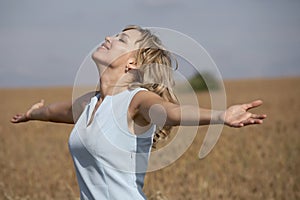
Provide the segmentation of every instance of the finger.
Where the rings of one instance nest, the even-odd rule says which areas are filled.
[[[242,123],[235,123],[231,125],[231,127],[236,128],[240,128],[244,126],[244,124]]]
[[[228,123],[225,125],[227,125],[234,128],[239,128],[244,126],[243,122],[245,121],[244,119],[244,121],[240,122],[242,121],[231,122],[233,123]]]
[[[24,115],[22,114],[16,114],[16,115],[12,117],[10,121],[13,123],[16,123],[24,121]]]
[[[257,124],[262,124],[263,122],[263,120],[259,119],[249,119],[243,122],[244,127],[245,126]]]
[[[17,120],[19,118],[16,116],[14,116],[10,119],[13,120]]]
[[[22,115],[20,114],[16,114],[16,115],[12,117],[12,119],[16,119],[20,117]]]
[[[259,106],[263,104],[263,101],[261,100],[256,100],[254,101],[250,102],[252,103],[245,104],[245,108],[246,110],[254,108]]]
[[[251,118],[256,119],[265,119],[267,116],[264,114],[253,114],[252,113]]]
[[[19,118],[15,117],[10,120],[10,121],[15,123],[16,122],[20,121],[19,120]]]
[[[36,109],[40,108],[44,106],[44,101],[42,98],[40,101],[32,106],[30,110]]]

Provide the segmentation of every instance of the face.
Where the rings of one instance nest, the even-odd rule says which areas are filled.
[[[135,51],[138,47],[139,46],[135,43],[140,37],[140,32],[137,30],[131,29],[133,30],[128,30],[120,33],[114,36],[107,37],[105,38],[105,42],[99,46],[95,52],[93,53],[92,57],[96,64],[113,67],[116,67],[125,66],[128,61],[133,55],[134,49]]]

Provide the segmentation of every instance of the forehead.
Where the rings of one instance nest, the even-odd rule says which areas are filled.
[[[141,35],[140,31],[139,31],[135,29],[129,29],[131,30],[127,30],[120,33],[120,35],[123,35],[124,37],[128,37],[128,40],[133,44],[135,44],[137,40],[139,40],[141,36]]]

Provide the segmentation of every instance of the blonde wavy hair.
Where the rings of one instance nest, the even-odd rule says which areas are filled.
[[[133,88],[140,87],[144,88],[157,94],[165,100],[173,103],[178,104],[178,100],[172,89],[175,84],[173,77],[173,71],[177,69],[178,65],[176,60],[174,56],[175,66],[173,69],[172,62],[172,54],[165,49],[162,44],[161,40],[148,29],[144,29],[139,26],[133,25],[129,25],[122,30],[125,31],[134,29],[141,33],[141,38],[135,42],[140,46],[137,51],[136,56],[137,65],[140,66],[134,82],[129,85],[129,88]],[[157,127],[157,131],[156,129],[153,140],[153,147],[155,148],[159,140],[164,139],[171,133],[172,126],[165,126],[163,127]]]

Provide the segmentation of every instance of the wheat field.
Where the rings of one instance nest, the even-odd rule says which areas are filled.
[[[295,200],[300,199],[300,128],[299,124],[300,98],[300,77],[290,78],[225,81],[228,105],[250,101],[258,98],[264,100],[264,105],[254,110],[259,113],[266,113],[268,117],[263,124],[239,129],[224,127],[222,135],[214,149],[206,158],[199,160],[198,155],[207,127],[201,127],[192,144],[182,156],[168,167],[147,174],[145,182],[144,191],[149,200],[167,199],[171,200],[226,199],[232,199]],[[8,121],[14,114],[24,111],[34,103],[43,98],[48,103],[67,99],[72,97],[72,88],[22,88],[18,89],[0,89],[0,189],[0,200],[50,200],[54,199],[68,200],[79,199],[79,192],[76,180],[74,168],[68,148],[68,137],[73,125],[49,123],[33,121],[21,124],[12,124]],[[208,107],[210,103],[208,93],[199,93],[198,97],[204,107]]]

